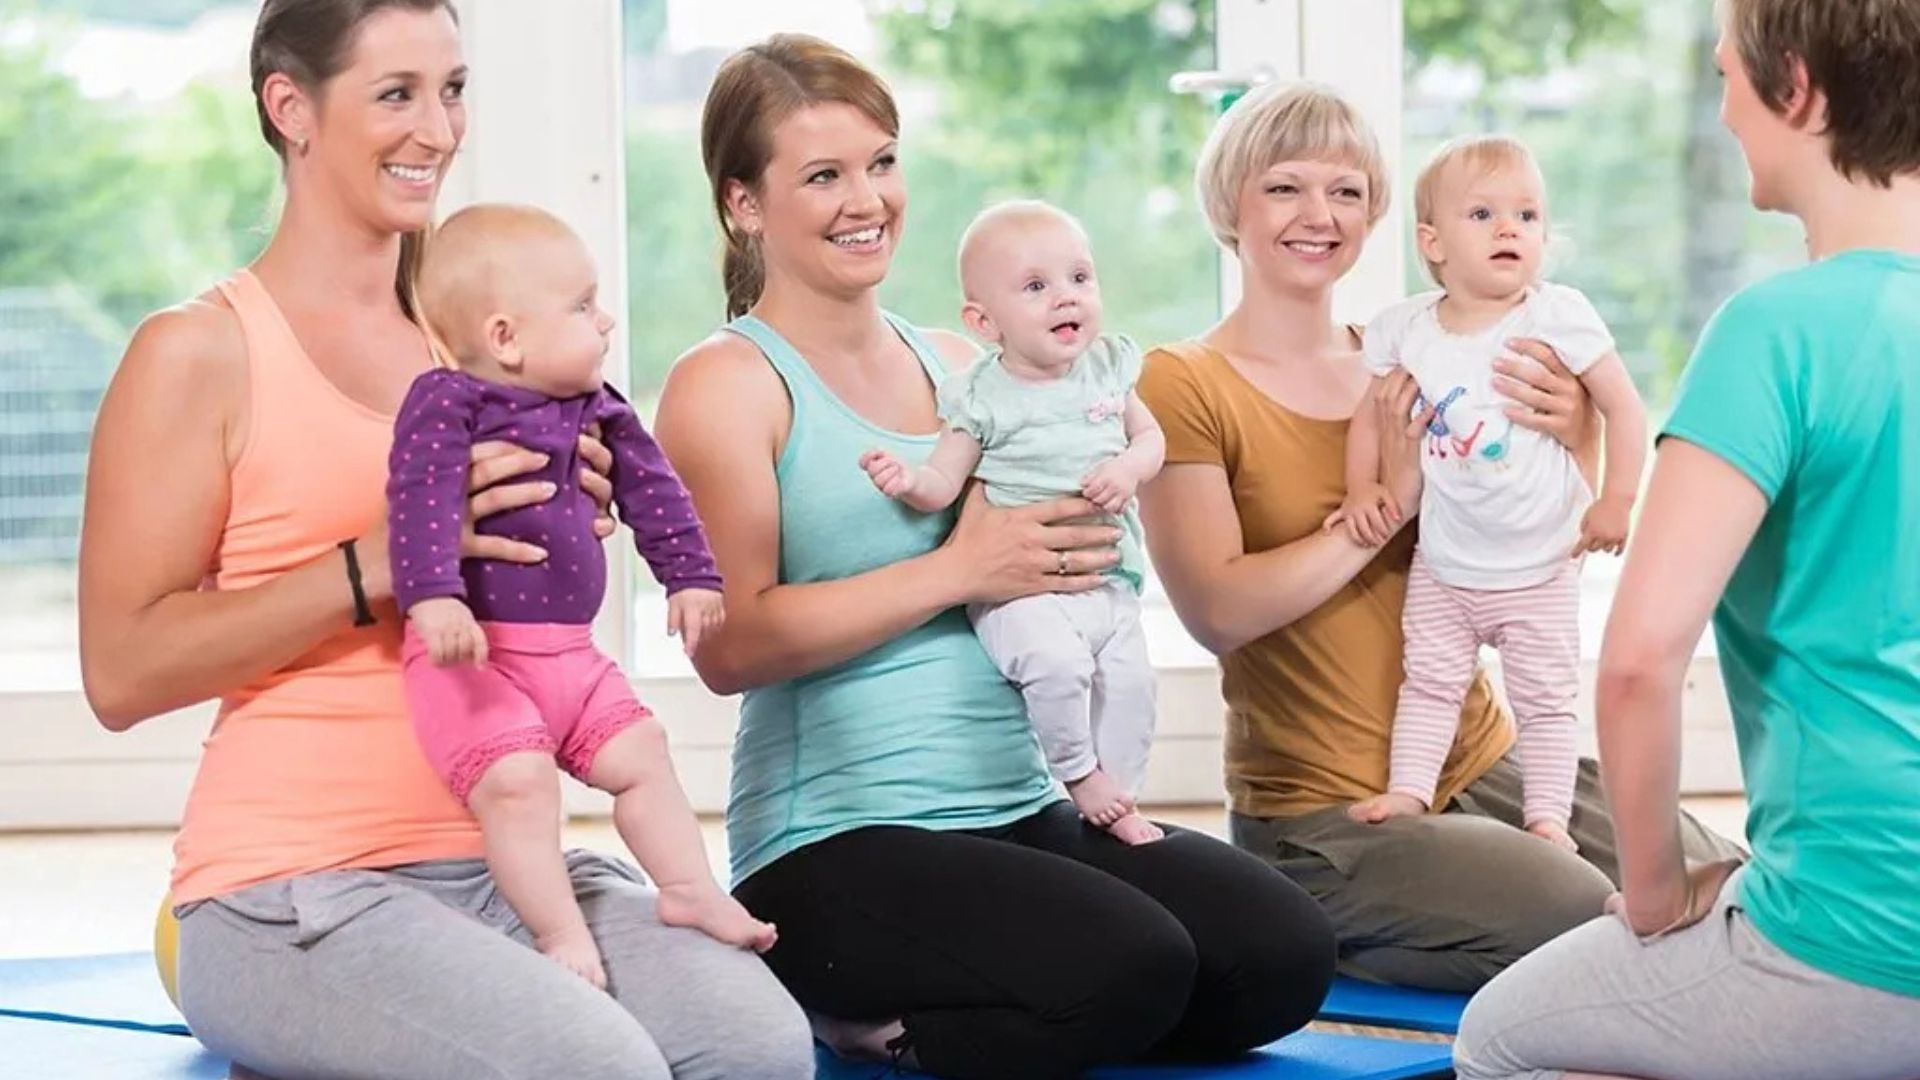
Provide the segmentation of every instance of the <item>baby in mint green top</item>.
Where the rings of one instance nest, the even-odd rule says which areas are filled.
[[[960,260],[966,326],[991,346],[972,366],[947,378],[938,389],[939,410],[945,429],[923,464],[908,463],[883,450],[868,451],[860,462],[881,492],[925,512],[943,511],[959,497],[969,477],[979,478],[992,505],[1014,508],[1069,497],[1087,498],[1122,529],[1119,564],[1095,576],[1087,553],[1058,552],[1052,568],[1065,589],[968,609],[978,637],[1003,674],[1020,689],[1049,767],[1086,819],[1134,845],[1158,840],[1162,832],[1133,810],[1154,728],[1155,686],[1141,625],[1139,596],[1145,565],[1133,495],[1162,465],[1165,438],[1135,392],[1142,358],[1131,340],[1101,333],[1102,303],[1086,233],[1072,217],[1044,203],[1021,200],[982,212],[962,240]]]

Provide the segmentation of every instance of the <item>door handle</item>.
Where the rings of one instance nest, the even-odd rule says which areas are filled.
[[[1235,72],[1213,71],[1182,71],[1174,74],[1169,81],[1169,90],[1174,94],[1215,96],[1237,98],[1250,90],[1275,81],[1275,72],[1269,67],[1262,65],[1254,68]]]

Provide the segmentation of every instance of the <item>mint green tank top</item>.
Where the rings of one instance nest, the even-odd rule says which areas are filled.
[[[1034,813],[1057,798],[1018,694],[981,649],[963,610],[958,608],[832,668],[746,692],[734,748],[726,824],[735,885],[789,851],[849,830],[877,824],[956,829],[997,826]],[[908,461],[925,460],[937,437],[894,433],[867,422],[831,392],[794,348],[761,319],[747,314],[727,326],[759,347],[786,385],[792,408],[791,431],[775,469],[781,497],[779,582],[799,584],[850,577],[930,551],[944,541],[955,513],[922,514],[878,493],[857,465],[863,451],[881,447]],[[936,353],[914,328],[889,314],[888,321],[921,361],[933,389],[945,373]]]

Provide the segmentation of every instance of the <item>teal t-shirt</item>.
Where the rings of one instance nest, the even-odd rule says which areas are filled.
[[[1770,506],[1715,610],[1714,624],[1751,806],[1746,827],[1754,857],[1741,896],[1754,925],[1778,947],[1816,968],[1856,983],[1920,996],[1920,258],[1882,251],[1851,251],[1754,285],[1731,299],[1703,332],[1663,436],[1687,440],[1732,464],[1766,494]]]
[[[1004,368],[999,348],[988,350],[973,365],[946,378],[939,387],[939,413],[944,424],[973,436],[983,447],[975,475],[985,486],[987,500],[995,506],[1019,506],[1080,495],[1085,477],[1099,465],[1128,448],[1124,413],[1143,366],[1138,346],[1122,335],[1103,335],[1096,339],[1061,378],[1043,382],[1020,379]],[[1120,562],[1112,573],[1140,590],[1146,566],[1136,505],[1130,503],[1115,524],[1121,525]]]
[[[935,829],[967,829],[1001,825],[1039,811],[1058,798],[1018,692],[987,658],[962,609],[954,608],[841,664],[746,692],[733,752],[731,792],[726,816],[732,879],[736,884],[790,851],[853,829],[875,825],[904,825]],[[798,352],[766,323],[749,314],[728,327],[756,344],[786,384],[792,408],[791,427],[776,467],[780,498],[779,582],[801,584],[847,578],[927,553],[944,542],[955,513],[923,514],[880,494],[859,470],[860,454],[877,446],[912,461],[928,454],[936,436],[903,434],[874,426],[836,396]],[[934,383],[945,373],[935,351],[913,327],[888,317]]]

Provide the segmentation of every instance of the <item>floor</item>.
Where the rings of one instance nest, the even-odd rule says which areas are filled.
[[[166,883],[171,858],[169,833],[145,832],[24,834],[0,836],[0,959],[128,951],[149,948],[154,912]],[[1687,808],[1723,835],[1740,836],[1744,804],[1737,796],[1687,800]],[[1224,811],[1216,806],[1151,807],[1152,816],[1216,835],[1224,833]],[[567,845],[624,854],[618,836],[604,819],[570,823],[565,836]],[[703,830],[714,866],[725,867],[725,835],[718,819],[703,821]]]

